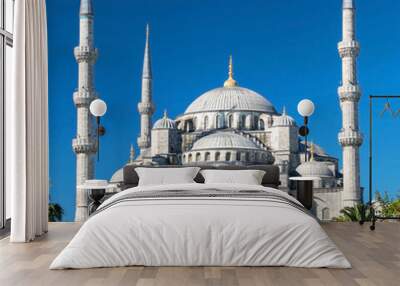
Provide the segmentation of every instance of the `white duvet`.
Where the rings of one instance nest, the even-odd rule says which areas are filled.
[[[261,186],[230,184],[181,184],[173,185],[138,187],[126,190],[112,197],[102,204],[96,214],[89,218],[69,244],[51,264],[49,269],[107,267],[135,265],[156,266],[280,266],[350,268],[350,264],[313,217],[302,210],[297,201],[282,191]],[[173,196],[164,196],[165,192],[177,191]],[[198,192],[202,196],[192,196],[189,194]]]

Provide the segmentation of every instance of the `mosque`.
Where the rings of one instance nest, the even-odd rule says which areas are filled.
[[[278,111],[270,101],[260,93],[242,86],[234,78],[232,56],[229,60],[227,79],[221,85],[198,96],[186,109],[182,114],[173,119],[168,117],[167,112],[152,125],[152,116],[155,110],[152,95],[152,74],[149,35],[149,28],[147,25],[143,67],[141,100],[138,105],[140,116],[140,137],[136,140],[141,153],[135,158],[132,146],[130,159],[127,164],[146,165],[249,165],[275,164],[280,168],[281,190],[291,192],[292,186],[289,176],[314,176],[314,212],[322,220],[329,220],[339,215],[342,208],[360,201],[361,193],[359,183],[359,166],[358,149],[362,142],[362,137],[358,129],[358,103],[360,92],[356,77],[356,59],[359,49],[358,43],[355,39],[355,7],[353,1],[343,0],[343,39],[338,45],[343,67],[342,86],[338,87],[339,100],[343,115],[343,128],[339,134],[339,142],[343,148],[343,172],[339,171],[338,159],[329,155],[319,146],[313,143],[306,145],[300,139],[298,133],[299,126],[286,110]],[[121,182],[123,174],[122,167],[113,174],[109,182]],[[310,161],[304,162],[305,152],[309,153]]]
[[[291,186],[290,176],[311,176],[317,178],[314,182],[315,199],[317,203],[314,210],[322,220],[328,220],[338,215],[341,208],[342,176],[338,169],[338,159],[328,155],[322,148],[313,143],[309,144],[307,151],[312,160],[304,162],[306,148],[304,142],[299,141],[298,124],[284,109],[280,113],[267,98],[253,90],[241,86],[234,78],[232,57],[229,58],[229,63],[227,79],[220,86],[205,92],[194,100],[186,109],[183,114],[173,119],[169,118],[165,110],[163,117],[150,124],[154,108],[151,85],[152,81],[149,35],[149,28],[147,27],[142,85],[142,99],[138,106],[138,110],[141,115],[141,135],[137,141],[140,151],[139,156],[135,158],[132,153],[131,159],[128,164],[143,165],[245,165],[274,164],[280,167],[280,188],[290,192]],[[122,168],[111,177],[111,182],[121,182],[123,173]]]

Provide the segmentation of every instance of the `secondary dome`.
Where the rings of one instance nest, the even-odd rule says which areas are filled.
[[[230,111],[234,110],[255,111],[275,114],[276,111],[271,102],[256,92],[249,89],[238,86],[237,82],[233,78],[233,73],[232,58],[230,58],[228,79],[225,82],[223,87],[216,88],[206,92],[193,101],[186,110],[184,114],[193,113],[215,111]]]
[[[334,173],[332,171],[327,165],[326,163],[312,160],[308,162],[304,162],[296,168],[296,172],[300,174],[301,176],[306,177],[334,177]]]
[[[286,110],[286,108],[284,108],[281,116],[279,116],[275,117],[273,124],[274,127],[283,126],[295,126],[296,124],[294,120],[291,116],[287,115]]]
[[[324,149],[320,146],[314,143],[310,142],[308,142],[307,145],[308,148],[313,148],[313,154],[315,154],[319,156],[324,156],[322,157],[328,156],[328,155]],[[299,145],[299,151],[302,153],[304,153],[306,149],[305,142],[303,141],[301,141]]]
[[[205,136],[196,141],[191,149],[191,151],[207,150],[212,149],[251,149],[255,150],[260,149],[255,143],[248,139],[240,135],[234,133],[228,132],[218,132],[210,135]]]
[[[315,148],[315,144],[311,143],[310,149],[311,156],[310,161],[304,162],[301,164],[296,168],[296,172],[305,177],[321,177],[319,178],[328,177],[334,177],[334,173],[325,162],[315,161],[314,158]]]
[[[123,182],[123,168],[118,169],[115,173],[114,173],[109,181],[111,183],[119,183]]]
[[[176,125],[175,121],[169,118],[168,117],[166,112],[165,110],[163,118],[160,119],[155,122],[153,126],[153,129],[176,129]]]

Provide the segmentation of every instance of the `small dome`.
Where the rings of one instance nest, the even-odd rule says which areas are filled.
[[[164,112],[164,114],[163,118],[160,119],[155,122],[153,126],[153,129],[176,129],[177,127],[175,121],[169,118],[168,117],[166,112]]]
[[[295,120],[290,116],[286,114],[286,110],[284,107],[284,109],[281,116],[278,116],[274,117],[273,125],[272,125],[273,127],[284,126],[296,126]]]
[[[323,162],[312,160],[311,161],[305,162],[299,165],[296,169],[297,173],[304,177],[334,177],[334,175],[333,171],[329,168],[327,164]]]
[[[311,149],[311,146],[313,146],[313,154],[315,154],[319,156],[324,156],[322,157],[328,156],[328,155],[324,149],[320,146],[312,142],[307,142],[307,147]],[[299,151],[300,153],[304,153],[306,149],[305,142],[303,141],[301,141],[299,147]]]
[[[246,149],[261,150],[255,143],[243,136],[230,132],[217,132],[212,134],[205,136],[196,141],[193,145],[191,151],[207,150],[214,149]]]
[[[109,181],[111,183],[118,183],[123,182],[123,168],[118,169],[115,173],[114,173]]]

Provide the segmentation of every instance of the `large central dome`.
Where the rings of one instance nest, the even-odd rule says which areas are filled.
[[[249,89],[237,86],[229,87],[225,87],[216,88],[205,93],[192,102],[185,112],[185,114],[192,113],[214,111],[242,110],[247,111],[255,111],[269,113],[276,113],[275,109],[269,101],[259,94]]]
[[[233,78],[233,70],[232,59],[230,56],[228,78],[225,82],[223,87],[213,89],[203,94],[199,97],[186,109],[185,114],[202,112],[219,111],[253,111],[276,114],[276,111],[272,104],[264,97],[256,92],[249,89],[238,86],[237,82]]]

